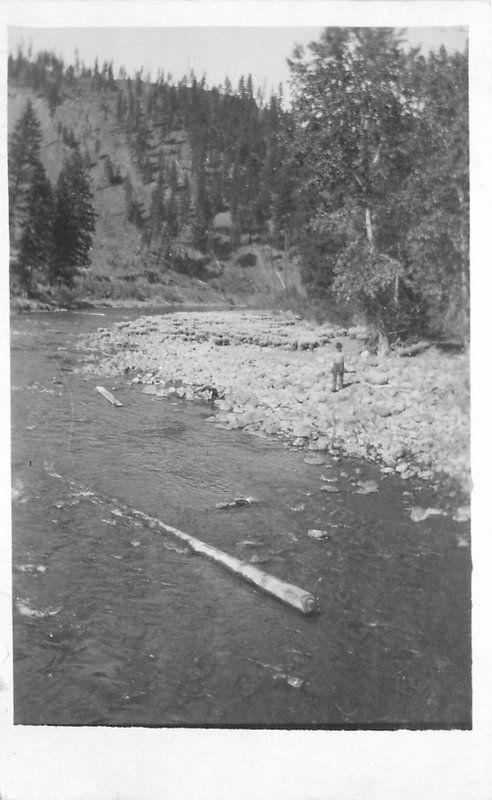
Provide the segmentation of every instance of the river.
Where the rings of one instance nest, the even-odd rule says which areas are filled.
[[[439,506],[439,499],[427,487],[382,475],[375,466],[344,460],[321,467],[305,464],[303,454],[279,441],[214,427],[209,406],[147,396],[124,376],[103,381],[75,371],[91,355],[74,349],[78,335],[149,311],[105,310],[104,314],[69,312],[13,316],[11,327],[14,649],[14,720],[16,724],[332,728],[469,728],[471,724],[470,553],[468,525],[438,516],[417,524],[408,517],[411,504]],[[186,549],[182,544],[122,512],[119,502],[133,506],[310,592],[319,599],[319,613],[306,617]],[[110,405],[94,389],[101,382],[124,402],[122,409]],[[366,495],[356,494],[355,480],[376,479],[380,492]],[[219,510],[215,505],[246,495],[259,500],[256,504]],[[338,479],[339,493],[321,492],[320,475]],[[309,529],[327,529],[329,538],[319,541],[306,536]],[[55,477],[55,473],[88,487],[86,492]]]

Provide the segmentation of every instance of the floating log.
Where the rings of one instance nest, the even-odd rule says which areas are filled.
[[[96,386],[96,390],[109,402],[117,407],[122,407],[123,403],[116,398],[113,394],[101,386]]]
[[[317,610],[318,606],[317,600],[313,595],[299,587],[288,583],[268,574],[247,562],[230,555],[206,543],[135,508],[130,507],[118,500],[93,491],[88,487],[70,478],[62,476],[53,471],[48,471],[51,476],[62,480],[72,488],[89,493],[88,497],[95,498],[96,502],[104,501],[119,507],[127,516],[139,518],[152,527],[157,527],[187,544],[190,550],[206,557],[271,595],[304,614],[310,614]]]

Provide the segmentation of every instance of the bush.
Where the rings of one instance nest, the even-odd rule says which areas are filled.
[[[251,267],[255,266],[257,262],[257,258],[256,254],[251,252],[246,253],[241,255],[236,259],[235,263],[243,267]]]
[[[210,251],[218,258],[228,258],[231,254],[233,249],[232,244],[229,238],[225,236],[216,236],[211,236],[210,243]]]

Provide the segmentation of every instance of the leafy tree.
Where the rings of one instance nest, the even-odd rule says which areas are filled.
[[[304,178],[303,191],[316,200],[317,230],[333,241],[337,236],[341,247],[330,264],[334,276],[333,291],[342,300],[355,303],[378,328],[384,346],[399,303],[399,283],[402,278],[402,265],[391,248],[382,249],[377,233],[391,211],[386,199],[411,172],[414,166],[411,149],[412,135],[418,119],[416,101],[409,76],[407,55],[401,50],[399,36],[391,29],[325,29],[319,42],[310,44],[312,58],[307,60],[299,47],[289,62],[294,80],[294,114],[299,130],[293,147]]]
[[[95,213],[89,179],[78,149],[64,163],[57,182],[53,232],[55,253],[50,276],[52,282],[63,284],[70,287],[81,268],[87,267],[90,263],[90,253],[95,225]]]

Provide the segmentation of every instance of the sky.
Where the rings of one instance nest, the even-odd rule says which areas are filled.
[[[31,43],[34,54],[41,50],[53,51],[67,63],[73,63],[76,49],[87,66],[92,66],[96,58],[113,62],[115,75],[123,65],[131,76],[141,68],[155,80],[158,68],[163,68],[165,75],[169,72],[178,80],[192,69],[199,78],[205,73],[209,85],[222,85],[227,75],[236,87],[240,76],[251,73],[255,87],[261,87],[267,95],[281,83],[288,89],[289,72],[286,60],[297,43],[305,45],[319,37],[323,27],[228,27],[66,28],[44,28],[10,27],[8,31],[9,50],[14,53],[21,43],[25,52]],[[468,31],[463,27],[407,28],[408,44],[421,46],[423,50],[436,49],[443,43],[449,50],[464,49]]]

